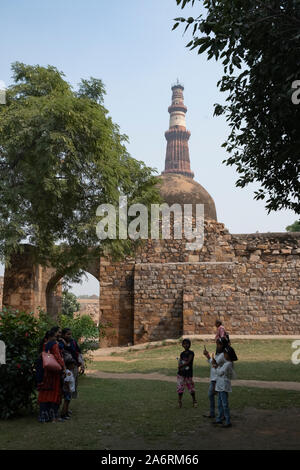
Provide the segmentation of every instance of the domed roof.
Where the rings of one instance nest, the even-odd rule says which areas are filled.
[[[217,220],[216,210],[214,201],[208,192],[198,183],[191,178],[185,176],[180,174],[170,173],[165,173],[159,176],[159,189],[161,196],[166,203],[170,206],[175,203],[183,205],[184,204],[204,204],[204,215],[205,219],[210,219]]]

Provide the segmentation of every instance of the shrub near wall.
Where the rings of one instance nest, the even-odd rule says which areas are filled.
[[[104,328],[102,325],[96,326],[96,325],[90,316],[86,315],[78,316],[71,318],[66,315],[60,315],[59,320],[59,325],[62,329],[67,327],[71,329],[72,333],[72,337],[79,343],[83,356],[86,356],[87,352],[93,349],[97,349],[99,346],[99,333],[101,330],[101,336],[105,335],[104,334]]]
[[[6,348],[6,364],[0,365],[0,419],[6,419],[18,413],[21,409],[33,407],[35,396],[35,388],[36,388],[34,367],[37,356],[38,343],[40,338],[41,333],[38,321],[33,315],[21,312],[15,312],[8,310],[3,310],[0,314],[0,340],[4,341]]]
[[[0,314],[0,340],[4,341],[6,348],[6,364],[0,365],[0,419],[7,419],[17,414],[23,409],[32,410],[36,402],[36,376],[35,365],[38,358],[38,351],[40,343],[46,333],[54,324],[58,324],[63,328],[67,327],[71,328],[73,337],[77,340],[83,340],[80,344],[83,355],[86,356],[87,352],[95,347],[99,338],[99,329],[93,322],[91,318],[87,316],[71,318],[61,315],[56,322],[48,316],[46,312],[40,311],[38,319],[31,313],[26,313],[4,309]]]

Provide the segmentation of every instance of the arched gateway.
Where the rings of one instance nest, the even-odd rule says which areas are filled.
[[[115,262],[103,257],[93,260],[89,267],[83,266],[84,270],[94,275],[100,281],[99,319],[102,324],[107,325],[106,336],[102,344],[109,346],[124,345],[194,334],[211,333],[216,317],[222,318],[231,334],[300,334],[300,233],[232,234],[217,219],[214,201],[205,189],[193,179],[193,173],[190,168],[188,141],[190,135],[185,126],[185,114],[187,110],[183,101],[183,85],[177,84],[172,87],[172,104],[169,108],[170,116],[170,129],[166,132],[167,146],[165,169],[160,178],[160,192],[167,204],[204,204],[204,243],[201,249],[189,251],[185,239],[147,240],[142,248],[137,249],[135,255],[120,262]],[[3,304],[20,310],[36,311],[39,307],[45,309],[54,317],[60,308],[61,296],[60,278],[52,268],[43,268],[33,262],[33,247],[26,245],[23,254],[14,256],[10,269],[5,270]]]

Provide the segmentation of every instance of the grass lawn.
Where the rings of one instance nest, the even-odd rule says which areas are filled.
[[[81,377],[79,385],[79,398],[72,402],[73,417],[68,422],[39,424],[36,416],[24,416],[0,422],[0,450],[9,449],[69,449],[76,450],[93,449],[97,450],[106,449],[112,450],[123,449],[181,449],[190,450],[194,449],[233,448],[289,448],[293,449],[300,448],[300,399],[299,392],[236,387],[230,397],[230,404],[232,415],[233,429],[216,429],[209,420],[202,417],[203,412],[208,412],[207,384],[196,384],[196,390],[199,407],[195,410],[191,405],[191,398],[185,392],[182,410],[178,409],[175,384],[165,382],[140,380],[107,380],[85,377]],[[159,350],[146,352],[156,354]]]
[[[291,356],[294,351],[291,347],[293,340],[282,339],[271,340],[233,340],[232,345],[235,349],[239,359],[235,364],[238,379],[245,379],[277,381],[300,381],[300,365],[296,366],[291,361]],[[99,357],[99,360],[93,362],[89,368],[107,372],[132,372],[147,373],[156,372],[168,375],[176,375],[177,367],[177,363],[176,359],[182,350],[181,346],[178,342],[178,345],[171,345],[138,351],[130,351],[120,355],[114,354],[106,359]],[[203,354],[203,344],[210,352],[214,352],[215,346],[213,342],[205,341],[193,341],[191,349],[195,352],[194,371],[194,375],[198,377],[209,377],[209,366]]]

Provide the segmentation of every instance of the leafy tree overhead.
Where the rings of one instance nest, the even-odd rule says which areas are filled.
[[[8,261],[11,254],[21,249],[24,243],[34,245],[37,261],[43,264],[50,263],[62,272],[68,271],[71,276],[78,271],[83,261],[108,248],[116,257],[131,251],[131,240],[106,240],[99,243],[96,232],[96,225],[99,220],[96,216],[96,208],[104,202],[118,207],[120,193],[128,197],[128,205],[138,202],[147,205],[159,201],[153,170],[130,156],[126,149],[127,136],[121,134],[119,128],[112,120],[103,104],[105,91],[102,81],[98,79],[82,80],[76,92],[65,79],[64,74],[53,67],[31,66],[16,62],[12,66],[14,82],[6,92],[7,104],[0,107],[0,259]]]
[[[255,199],[266,199],[266,207],[269,211],[288,208],[300,214],[300,183],[299,179],[300,167],[300,106],[293,103],[292,96],[295,91],[292,87],[300,77],[300,0],[204,0],[199,3],[195,0],[175,0],[182,9],[187,5],[198,8],[197,17],[180,17],[175,19],[174,30],[182,23],[186,30],[192,31],[192,39],[186,46],[207,55],[208,59],[214,58],[222,62],[224,74],[218,84],[220,90],[227,93],[226,105],[215,104],[215,115],[225,114],[231,130],[228,138],[224,145],[230,156],[225,160],[227,165],[235,165],[240,176],[235,185],[243,187],[252,182],[260,182],[260,188],[255,193]]]
[[[291,225],[286,227],[286,231],[291,232],[300,232],[300,221],[296,221]]]

